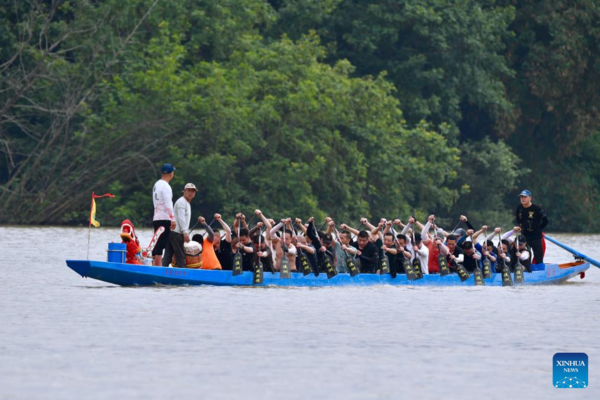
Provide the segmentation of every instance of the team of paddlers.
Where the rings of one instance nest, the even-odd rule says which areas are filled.
[[[167,267],[171,264],[181,268],[197,268],[217,270],[232,270],[235,274],[244,271],[279,272],[283,278],[293,272],[318,275],[322,273],[332,277],[339,273],[348,273],[354,276],[360,273],[399,275],[406,274],[408,279],[420,279],[424,273],[445,275],[456,273],[464,280],[474,274],[477,279],[490,278],[494,273],[515,274],[515,280],[526,271],[531,272],[531,263],[542,263],[545,249],[542,231],[549,221],[540,207],[531,203],[531,193],[526,190],[520,193],[521,202],[516,211],[517,226],[503,234],[500,228],[490,229],[484,225],[477,231],[463,214],[453,230],[445,230],[437,226],[435,216],[431,215],[422,223],[412,216],[404,223],[399,219],[390,220],[382,219],[375,225],[362,217],[360,230],[326,217],[325,223],[318,228],[312,217],[305,222],[298,218],[286,218],[277,222],[267,217],[257,209],[248,223],[245,214],[238,213],[231,227],[217,213],[210,224],[201,216],[191,230],[191,202],[198,190],[193,183],[184,185],[183,196],[173,204],[170,183],[176,168],[166,163],[162,169],[162,175],[153,188],[154,214],[153,223],[155,232],[150,246],[154,265]],[[122,223],[122,236],[129,245],[127,261],[131,263],[141,262],[135,255],[140,246],[130,220]],[[196,226],[203,230],[203,234],[190,235]],[[213,222],[220,224],[219,228],[212,228]]]

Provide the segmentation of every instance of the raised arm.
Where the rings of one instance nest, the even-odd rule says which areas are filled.
[[[485,231],[487,231],[488,228],[485,224],[480,230],[476,231],[473,235],[473,241],[476,241],[479,236]]]
[[[367,219],[368,218],[361,218],[360,222],[367,227],[369,231],[371,231],[375,229],[375,226],[370,223]]]
[[[279,223],[274,227],[270,230],[270,236],[271,240],[279,240],[279,239],[276,234],[283,226],[283,221]]]
[[[429,234],[429,231],[435,219],[434,215],[430,215],[428,219],[428,221],[425,226],[423,226],[421,234],[423,245],[428,245],[432,240],[432,239]]]
[[[402,223],[403,222],[399,219],[395,219],[393,222],[393,224],[402,227],[400,228],[404,228],[406,225]]]
[[[223,229],[225,233],[225,240],[229,243],[231,243],[231,230],[227,223],[223,220],[221,215],[217,213],[217,214],[214,215],[214,219],[219,222]]]
[[[307,228],[302,224],[302,220],[300,218],[296,218],[295,221],[296,226],[297,226],[305,235],[307,231]]]
[[[370,233],[372,237],[377,238],[380,236],[381,227],[385,224],[384,223],[383,221],[380,221],[378,225],[372,229],[371,229]]]
[[[343,230],[347,230],[349,231],[356,236],[359,234],[359,230],[353,228],[345,224],[341,224],[340,227]]]
[[[206,222],[204,217],[199,217],[198,219],[200,227],[204,229],[205,229],[206,233],[208,234],[207,239],[208,242],[212,243],[214,239],[214,232],[210,226],[206,224]]]
[[[335,222],[329,217],[327,217],[326,220],[328,226],[327,227],[326,233],[328,234],[332,234],[333,230],[335,226]]]

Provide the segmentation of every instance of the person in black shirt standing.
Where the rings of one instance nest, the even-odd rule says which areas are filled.
[[[534,258],[533,263],[542,265],[545,251],[545,244],[543,236],[543,229],[548,225],[548,219],[545,213],[541,207],[531,202],[532,196],[530,190],[523,190],[520,194],[520,199],[521,203],[516,210],[516,222],[521,233],[526,239],[534,254]]]

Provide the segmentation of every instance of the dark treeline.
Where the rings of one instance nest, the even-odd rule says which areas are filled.
[[[550,230],[598,231],[600,182],[600,4],[595,0],[564,1],[320,0],[157,0],[63,1],[3,0],[0,9],[0,223],[35,224],[86,224],[91,192],[112,192],[117,198],[98,201],[98,218],[105,226],[129,217],[139,226],[149,226],[152,216],[151,190],[163,162],[172,162],[178,169],[172,185],[176,197],[185,182],[194,182],[200,190],[193,204],[208,216],[216,210],[226,215],[259,208],[270,215],[332,217],[350,223],[364,217],[405,218],[413,212],[420,216],[433,212],[447,217],[448,224],[466,212],[474,223],[496,223],[509,228],[520,188],[529,188],[551,218]]]

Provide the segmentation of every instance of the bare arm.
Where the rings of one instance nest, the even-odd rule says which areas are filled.
[[[307,228],[302,224],[302,220],[300,218],[296,218],[295,221],[296,226],[298,226],[299,230],[301,230],[305,235],[307,231]]]
[[[475,242],[478,237],[485,231],[487,230],[487,226],[484,225],[480,230],[476,231],[473,235],[473,241]]]
[[[351,232],[353,234],[357,236],[358,236],[359,232],[359,230],[353,228],[345,224],[341,224],[342,231],[343,230],[347,230]]]
[[[227,224],[222,218],[220,214],[215,214],[215,220],[216,220],[220,223],[222,227],[225,232],[225,240],[229,243],[231,243],[231,230],[229,226]]]
[[[429,230],[431,226],[432,223],[430,219],[425,226],[422,229],[421,235],[423,244],[428,245],[432,240],[429,235]]]

